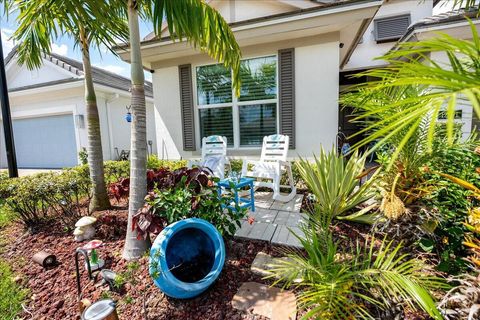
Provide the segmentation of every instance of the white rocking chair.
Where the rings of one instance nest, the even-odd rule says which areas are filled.
[[[273,199],[283,202],[287,202],[293,199],[296,194],[296,189],[292,174],[291,163],[287,161],[287,155],[289,147],[289,137],[285,135],[271,135],[264,137],[260,161],[244,160],[242,170],[242,176],[272,180],[270,181],[257,181],[253,183],[257,187],[265,187],[273,189]],[[280,186],[281,177],[284,172],[287,172],[289,186]],[[291,189],[291,192],[287,195],[283,195],[279,192],[281,187],[286,187]],[[251,171],[248,170],[249,166],[253,166]]]
[[[193,165],[198,166],[208,167],[212,171],[213,175],[221,179],[224,179],[225,173],[225,168],[230,166],[229,160],[226,155],[227,153],[227,138],[223,136],[214,135],[212,136],[204,137],[202,140],[202,157],[200,161],[189,161],[188,166],[190,169]]]

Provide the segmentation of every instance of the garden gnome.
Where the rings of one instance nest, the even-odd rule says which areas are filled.
[[[89,216],[85,216],[87,217],[83,217],[79,220],[77,222],[74,227],[76,227],[74,231],[75,241],[80,242],[84,240],[88,240],[92,239],[95,234],[95,230],[94,225],[97,219],[93,217]]]

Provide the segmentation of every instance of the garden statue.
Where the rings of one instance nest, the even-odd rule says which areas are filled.
[[[94,217],[88,216],[80,218],[75,225],[75,229],[73,233],[75,237],[75,241],[79,242],[92,239],[95,234],[95,230],[94,225],[97,219]]]

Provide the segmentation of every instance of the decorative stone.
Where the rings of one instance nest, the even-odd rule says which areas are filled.
[[[258,283],[252,282],[247,282],[242,284],[232,301],[233,308],[248,312],[250,311],[254,314],[270,318],[272,320],[291,320],[296,319],[296,299],[294,293],[288,290],[281,290],[281,289]]]
[[[258,252],[251,266],[251,270],[253,273],[263,277],[270,275],[270,271],[273,267],[274,265],[278,264],[278,260],[288,260],[288,258],[286,257],[276,258],[269,255],[263,252]]]
[[[88,216],[80,218],[75,225],[75,229],[73,233],[75,237],[75,241],[80,242],[85,240],[89,240],[93,238],[95,234],[95,232],[94,223],[98,220],[94,217]]]

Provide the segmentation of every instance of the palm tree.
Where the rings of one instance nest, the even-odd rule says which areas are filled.
[[[233,69],[233,79],[237,94],[239,93],[239,82],[240,50],[232,32],[222,16],[202,0],[154,0],[150,1],[128,0],[126,9],[130,33],[130,51],[132,92],[131,105],[133,117],[131,129],[131,163],[129,213],[126,239],[123,252],[123,256],[126,260],[139,258],[149,248],[149,240],[138,239],[132,224],[132,216],[143,206],[146,193],[146,114],[143,69],[140,46],[139,21],[139,14],[153,22],[155,33],[159,35],[164,19],[167,23],[172,38],[181,40],[185,39],[208,54],[217,61],[223,61],[224,65]]]
[[[26,64],[29,69],[37,68],[42,65],[42,55],[51,53],[51,41],[61,35],[66,35],[72,37],[81,49],[85,82],[85,96],[88,136],[88,160],[90,176],[92,183],[92,197],[89,208],[91,212],[108,208],[110,204],[105,185],[99,117],[95,92],[94,88],[90,58],[90,43],[97,46],[104,45],[109,48],[115,43],[114,38],[127,38],[127,27],[124,21],[117,16],[111,9],[113,1],[91,1],[75,0],[71,1],[21,0],[12,0],[5,2],[10,11],[18,11],[17,20],[20,24],[12,37],[20,42],[18,49],[19,64]]]
[[[440,114],[444,112],[446,116],[448,141],[453,142],[455,109],[458,102],[471,104],[475,112],[480,116],[480,39],[475,26],[471,23],[472,40],[457,39],[446,34],[439,34],[438,37],[417,42],[401,43],[398,49],[390,52],[380,58],[387,61],[389,65],[383,68],[373,69],[356,75],[379,79],[353,88],[354,90],[343,97],[343,102],[347,104],[357,100],[356,106],[361,112],[355,120],[367,123],[367,127],[356,135],[367,132],[373,133],[358,143],[356,147],[374,144],[373,150],[401,134],[402,139],[396,142],[396,151],[391,159],[389,167],[395,162],[402,149],[418,130],[420,126],[428,125],[427,148],[431,149],[437,121]],[[448,64],[443,64],[433,60],[429,54],[433,52],[444,52],[448,60]],[[404,98],[404,88],[410,86],[419,89],[419,94]],[[378,96],[389,97],[390,103],[378,103]],[[380,120],[373,122],[367,121],[372,118]]]

